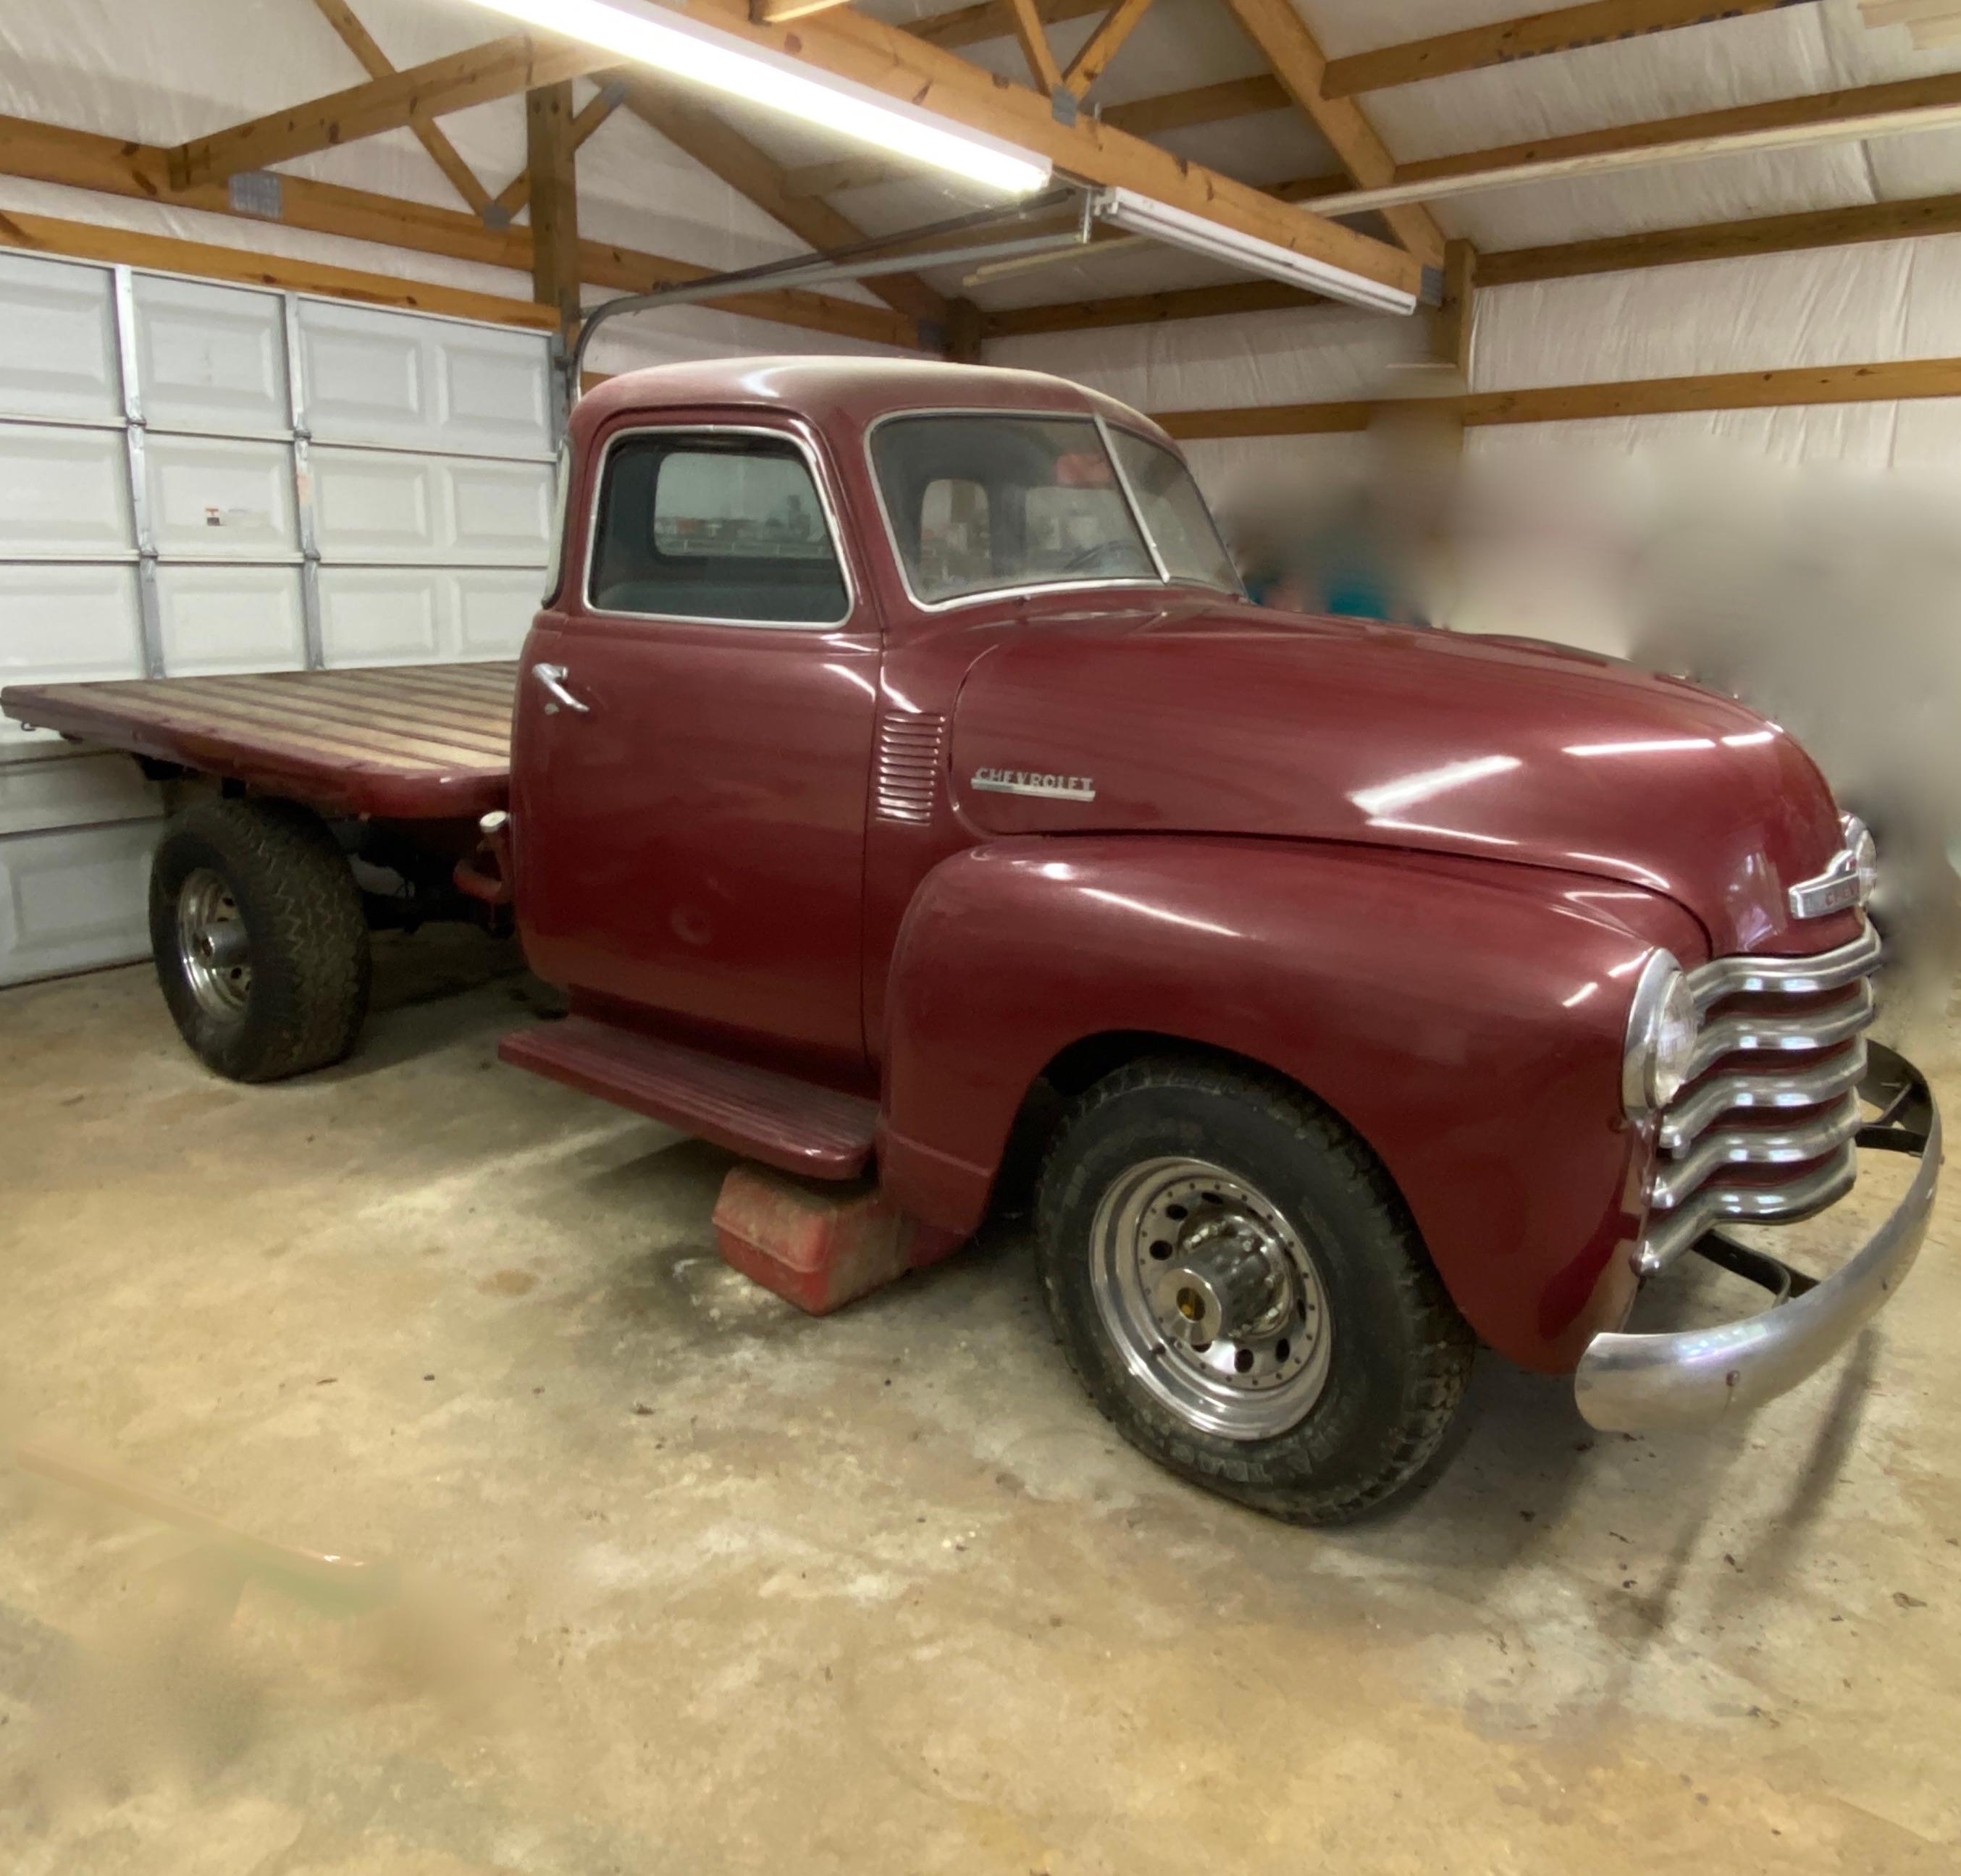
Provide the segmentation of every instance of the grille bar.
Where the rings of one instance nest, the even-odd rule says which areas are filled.
[[[1663,1116],[1659,1131],[1660,1145],[1672,1155],[1681,1155],[1720,1116],[1734,1110],[1780,1110],[1820,1105],[1856,1088],[1867,1069],[1867,1052],[1862,1040],[1846,1051],[1816,1068],[1792,1074],[1739,1073],[1716,1077],[1677,1102]]]
[[[1774,1129],[1720,1129],[1705,1135],[1684,1159],[1656,1171],[1651,1187],[1651,1202],[1656,1209],[1674,1209],[1721,1167],[1800,1165],[1816,1160],[1851,1141],[1861,1124],[1857,1096],[1848,1094],[1816,1116],[1792,1126]]]
[[[1861,1123],[1857,1088],[1867,1069],[1867,1051],[1860,1034],[1871,1021],[1874,1004],[1868,977],[1880,960],[1880,939],[1868,925],[1851,943],[1809,957],[1724,957],[1689,973],[1688,983],[1701,1021],[1687,1089],[1660,1115],[1656,1140],[1662,1155],[1650,1178],[1650,1221],[1636,1257],[1642,1275],[1658,1272],[1719,1220],[1781,1223],[1810,1216],[1842,1197],[1856,1178],[1855,1139]]]

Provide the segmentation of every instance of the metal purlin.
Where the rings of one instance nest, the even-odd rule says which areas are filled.
[[[311,441],[298,296],[288,292],[282,295],[289,419],[292,431],[291,459],[295,507],[301,560],[300,571],[304,656],[306,669],[321,669],[326,664],[320,576],[320,563],[310,451]]]
[[[160,600],[157,576],[158,550],[151,521],[145,458],[145,427],[134,307],[132,269],[127,265],[118,265],[112,269],[113,311],[124,430],[127,489],[136,547],[139,613],[143,666],[147,677],[162,677],[164,666]]]

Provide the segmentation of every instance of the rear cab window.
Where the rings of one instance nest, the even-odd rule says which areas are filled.
[[[760,625],[837,625],[848,618],[850,598],[827,514],[808,460],[795,440],[776,434],[681,430],[626,434],[607,449],[594,530],[587,602],[596,611],[655,617]]]

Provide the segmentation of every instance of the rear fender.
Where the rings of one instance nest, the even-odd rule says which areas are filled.
[[[1334,845],[1172,836],[1006,839],[948,858],[923,881],[902,926],[893,960],[880,1165],[899,1203],[929,1223],[965,1233],[980,1221],[1012,1123],[1031,1085],[1072,1043],[1118,1031],[1159,1034],[1245,1056],[1283,1072],[1334,1109],[1370,1145],[1395,1181],[1453,1298],[1481,1336],[1511,1358],[1537,1368],[1570,1368],[1591,1334],[1621,1320],[1634,1288],[1628,1249],[1641,1231],[1649,1143],[1624,1116],[1618,1088],[1625,1021],[1638,968],[1657,942],[1692,965],[1707,949],[1699,927],[1674,903],[1637,888],[1539,868]]]

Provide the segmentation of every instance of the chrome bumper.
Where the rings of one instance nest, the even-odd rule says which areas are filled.
[[[1860,1147],[1915,1153],[1919,1162],[1905,1197],[1870,1238],[1832,1276],[1817,1282],[1714,1232],[1693,1247],[1701,1254],[1774,1290],[1778,1299],[1762,1313],[1711,1327],[1658,1334],[1604,1333],[1592,1339],[1575,1373],[1575,1398],[1583,1419],[1601,1430],[1641,1432],[1701,1426],[1762,1404],[1804,1380],[1837,1352],[1880,1307],[1913,1263],[1927,1228],[1942,1164],[1940,1115],[1918,1070],[1875,1045],[1876,1069],[1891,1081],[1891,1103],[1881,1121],[1860,1130]]]

